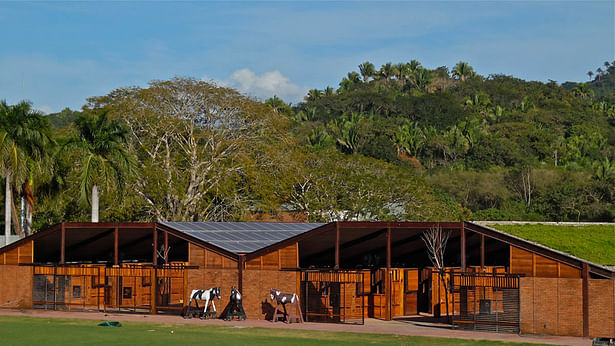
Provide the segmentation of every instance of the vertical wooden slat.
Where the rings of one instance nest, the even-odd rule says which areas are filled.
[[[582,270],[582,299],[583,321],[583,336],[588,338],[589,334],[589,285],[588,287],[589,281],[589,266],[587,263],[583,263]]]
[[[65,225],[63,222],[61,225],[61,247],[60,252],[61,250],[60,257],[60,264],[64,264],[65,262],[65,254],[66,236],[66,232]]]

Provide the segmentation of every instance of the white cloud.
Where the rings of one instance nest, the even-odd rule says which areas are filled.
[[[48,105],[43,105],[39,107],[36,109],[44,114],[49,114],[53,112],[52,108]]]
[[[237,90],[250,96],[255,96],[262,99],[265,99],[276,95],[288,102],[299,102],[307,92],[308,88],[301,87],[293,83],[279,71],[272,71],[263,73],[262,75],[258,75],[249,69],[241,69],[234,72],[230,77],[229,81],[224,84],[237,89]]]

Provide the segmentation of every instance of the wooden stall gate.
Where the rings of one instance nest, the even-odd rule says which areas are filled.
[[[91,310],[98,311],[101,307],[102,287],[100,284],[101,274],[104,273],[104,267],[98,266],[61,267],[53,266],[34,266],[33,271],[33,289],[32,296],[33,308],[37,309],[62,310],[75,310],[84,311]]]
[[[330,270],[332,271],[301,271],[300,275],[301,293],[301,305],[305,321],[331,322],[357,324],[364,324],[364,295],[369,293],[369,287],[366,288],[364,284],[364,276],[362,271]]]
[[[520,333],[520,310],[519,275],[509,274],[452,273],[451,284],[453,295],[453,326],[460,329],[499,332]],[[455,306],[459,308],[457,312]]]
[[[180,314],[183,310],[185,301],[187,270],[191,268],[181,264],[172,264],[155,268],[150,265],[124,265],[117,267],[108,267],[100,265],[62,266],[34,266],[33,291],[33,307],[42,309],[65,310],[85,310],[148,313],[152,311],[152,294],[156,297],[154,302],[155,312],[171,312]]]

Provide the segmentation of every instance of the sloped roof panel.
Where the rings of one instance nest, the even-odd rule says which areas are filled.
[[[221,248],[234,253],[249,253],[266,247],[322,226],[325,223],[283,223],[261,222],[162,222],[162,224],[177,231],[184,233]]]

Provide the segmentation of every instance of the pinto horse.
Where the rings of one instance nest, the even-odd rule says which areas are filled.
[[[301,322],[303,322],[303,318],[300,306],[298,297],[296,293],[282,293],[278,290],[274,288],[271,288],[270,293],[271,299],[277,303],[275,309],[273,317],[273,322],[276,322],[278,317],[278,312],[281,304],[283,311],[283,316],[282,316],[287,323],[291,323],[293,317],[298,319]],[[295,314],[293,308],[295,305],[299,313],[298,315]],[[286,308],[286,304],[290,304],[290,314]]]
[[[197,311],[199,308],[197,300],[204,300],[205,302],[202,313],[203,317],[207,316],[207,311],[210,301],[212,305],[212,312],[215,317],[216,313],[216,309],[214,301],[215,297],[216,298],[220,299],[220,287],[214,287],[207,290],[192,290],[190,297],[190,300],[188,304],[188,309],[185,315],[189,318],[191,317],[190,312],[191,305],[194,299]]]

